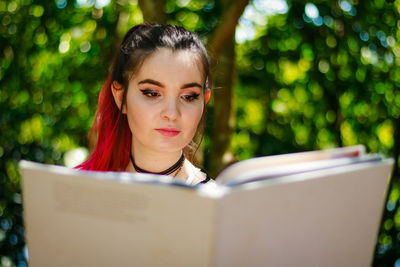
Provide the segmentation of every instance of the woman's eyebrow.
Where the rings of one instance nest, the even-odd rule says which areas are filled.
[[[138,84],[145,84],[147,83],[151,84],[161,87],[165,87],[162,83],[151,79],[145,79],[143,80],[138,82]]]
[[[147,83],[155,85],[163,88],[165,87],[163,83],[160,82],[152,79],[145,79],[143,80],[138,82],[138,84],[145,84]],[[191,82],[193,83],[188,83],[181,86],[181,89],[185,89],[195,87],[197,87],[201,89],[203,88],[200,84],[196,82]]]
[[[181,88],[182,89],[190,88],[195,87],[199,87],[200,89],[204,88],[198,83],[194,82],[190,83],[188,83],[183,85]]]

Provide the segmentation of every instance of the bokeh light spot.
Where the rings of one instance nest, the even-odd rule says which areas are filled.
[[[313,19],[317,19],[319,16],[319,11],[317,7],[313,4],[311,3],[307,3],[305,6],[305,13],[309,18]]]

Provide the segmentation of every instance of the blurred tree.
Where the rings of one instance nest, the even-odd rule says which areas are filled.
[[[149,1],[143,0],[139,0],[139,5],[142,12],[143,16],[145,22],[165,24],[167,20],[167,15],[165,11],[165,0]]]
[[[365,144],[370,152],[382,152],[395,159],[396,164],[392,179],[392,187],[380,234],[374,266],[388,266],[400,263],[400,237],[399,178],[398,168],[399,160],[399,141],[400,93],[397,89],[399,82],[399,70],[400,58],[398,37],[399,1],[392,4],[381,1],[323,1],[313,2],[294,0],[289,2],[287,12],[268,18],[268,22],[259,19],[262,14],[262,1],[254,1],[251,11],[251,16],[244,15],[241,24],[252,23],[257,30],[255,37],[238,45],[238,65],[239,83],[237,87],[236,128],[232,144],[233,153],[241,159],[255,156],[316,149],[344,145]]]
[[[115,43],[130,25],[141,22],[141,14],[136,5],[111,3],[106,6],[102,6],[103,1],[78,1],[72,4],[66,1],[0,1],[0,50],[2,54],[0,61],[0,159],[0,265],[5,266],[16,265],[25,267],[25,244],[21,205],[20,180],[17,163],[22,158],[39,162],[62,164],[63,153],[80,145],[87,146],[87,134],[97,102],[97,95],[105,78],[115,50]]]
[[[221,15],[221,22],[212,35],[209,41],[209,48],[214,58],[213,65],[217,64],[214,71],[215,89],[213,95],[214,99],[213,125],[210,137],[211,139],[209,152],[206,156],[208,169],[212,177],[216,177],[219,172],[226,166],[234,161],[234,157],[231,152],[230,146],[234,123],[234,117],[235,111],[233,107],[234,99],[234,83],[236,79],[235,66],[236,62],[235,45],[236,47],[234,33],[240,17],[249,1],[237,1],[233,3],[229,1],[221,1],[221,9],[227,11]]]
[[[79,146],[88,147],[87,135],[96,107],[98,93],[104,81],[122,35],[133,25],[145,21],[178,24],[197,32],[204,38],[212,56],[215,81],[213,100],[210,106],[210,123],[205,136],[205,165],[214,177],[229,161],[257,156],[364,143],[372,153],[379,151],[396,158],[396,166],[380,234],[374,265],[381,266],[400,264],[400,191],[398,167],[399,161],[400,143],[400,48],[398,28],[400,1],[385,2],[384,0],[364,1],[351,0],[307,1],[238,0],[234,1],[222,0],[177,1],[169,0],[146,1],[54,0],[0,0],[0,265],[25,266],[25,244],[22,220],[20,181],[17,163],[21,158],[41,162],[63,165],[64,153]]]

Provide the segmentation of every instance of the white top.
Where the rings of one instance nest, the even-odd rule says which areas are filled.
[[[207,178],[207,176],[201,169],[194,166],[190,161],[186,160],[183,167],[185,171],[188,175],[188,177],[185,181],[186,184],[191,185],[195,185],[201,182]],[[207,183],[215,183],[214,180],[210,179]]]
[[[191,164],[185,164],[186,170],[189,175],[186,181],[186,184],[193,185],[197,184],[200,181],[198,180],[203,181],[205,178],[206,180],[206,176],[201,170],[201,169],[195,167]]]

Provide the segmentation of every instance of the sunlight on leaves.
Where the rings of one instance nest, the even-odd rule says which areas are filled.
[[[39,142],[41,141],[43,137],[44,127],[45,127],[43,119],[41,115],[37,114],[31,118],[21,123],[20,134],[19,132],[18,140],[20,144],[26,144],[31,143],[36,141]]]
[[[346,121],[342,123],[340,127],[343,144],[348,146],[357,144],[358,142],[356,135],[353,130],[349,122]]]
[[[379,125],[377,128],[376,132],[380,142],[381,142],[381,144],[387,148],[391,148],[393,146],[394,142],[393,138],[394,130],[392,123],[390,120],[386,120],[386,121]]]

